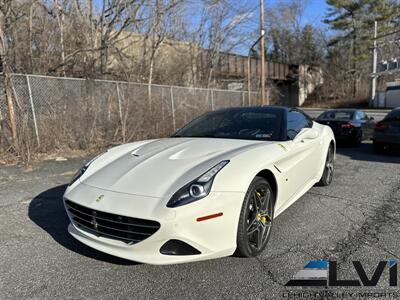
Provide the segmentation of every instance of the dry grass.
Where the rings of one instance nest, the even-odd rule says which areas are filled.
[[[109,82],[60,80],[55,78],[36,78],[32,77],[31,82],[34,96],[33,101],[35,109],[37,136],[24,77],[22,77],[17,90],[19,105],[17,110],[18,128],[18,140],[11,143],[11,135],[8,125],[0,133],[0,164],[23,163],[27,165],[33,160],[51,159],[58,156],[85,155],[119,144],[134,141],[169,136],[177,129],[204,112],[223,107],[236,106],[242,106],[244,94],[227,91],[214,91],[212,98],[210,90],[155,86],[149,90],[147,85]]]

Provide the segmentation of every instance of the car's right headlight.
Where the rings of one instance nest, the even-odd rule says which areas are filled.
[[[167,204],[167,207],[177,207],[188,204],[201,199],[207,196],[211,190],[212,184],[214,179],[217,174],[225,165],[229,163],[229,160],[224,160],[219,163],[210,169],[199,177],[187,184],[177,191],[172,197]]]

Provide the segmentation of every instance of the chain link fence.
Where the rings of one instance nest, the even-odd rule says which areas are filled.
[[[233,106],[245,106],[249,104],[248,93],[240,91],[194,88],[173,86],[151,85],[118,81],[96,80],[15,74],[12,77],[12,93],[16,114],[16,122],[19,138],[30,145],[33,150],[44,151],[61,150],[65,148],[72,149],[85,149],[106,144],[126,142],[143,139],[167,136],[197,116],[207,111]],[[9,121],[8,105],[3,91],[0,95],[0,116],[1,128],[0,137],[3,142],[7,138],[7,125]],[[253,102],[257,99],[257,93],[252,93]],[[0,88],[4,91],[4,83],[0,81]]]

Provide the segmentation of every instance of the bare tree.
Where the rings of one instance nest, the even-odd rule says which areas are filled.
[[[159,0],[155,0],[155,12],[152,18],[150,29],[148,34],[145,39],[145,45],[148,38],[150,41],[150,55],[149,64],[148,87],[148,98],[149,108],[151,111],[152,103],[152,85],[154,69],[154,63],[157,53],[165,40],[166,30],[164,25],[166,16],[165,14],[163,1]]]
[[[0,3],[0,54],[2,70],[4,75],[4,85],[6,98],[9,112],[10,124],[13,145],[16,146],[17,142],[16,114],[13,100],[12,95],[12,83],[10,75],[13,72],[10,61],[11,57],[11,50],[9,46],[9,40],[11,40],[11,32],[12,26],[15,21],[17,14],[12,0],[2,0]]]

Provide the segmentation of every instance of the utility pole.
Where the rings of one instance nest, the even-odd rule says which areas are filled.
[[[252,102],[251,99],[251,78],[252,74],[251,65],[251,57],[254,50],[254,48],[260,41],[263,37],[264,36],[260,36],[254,44],[249,48],[247,60],[247,77],[248,95],[248,103],[250,106]]]
[[[261,41],[260,45],[261,51],[261,105],[265,105],[267,104],[265,94],[266,94],[265,85],[265,41],[264,37],[265,33],[264,26],[264,0],[260,0],[260,33]]]
[[[248,96],[248,104],[250,107],[251,103],[251,48],[250,48],[247,59],[247,78]]]
[[[377,74],[376,76],[377,70],[377,21],[375,21],[374,24],[374,36],[373,55],[372,72],[371,91],[371,103],[374,103],[376,96]]]

